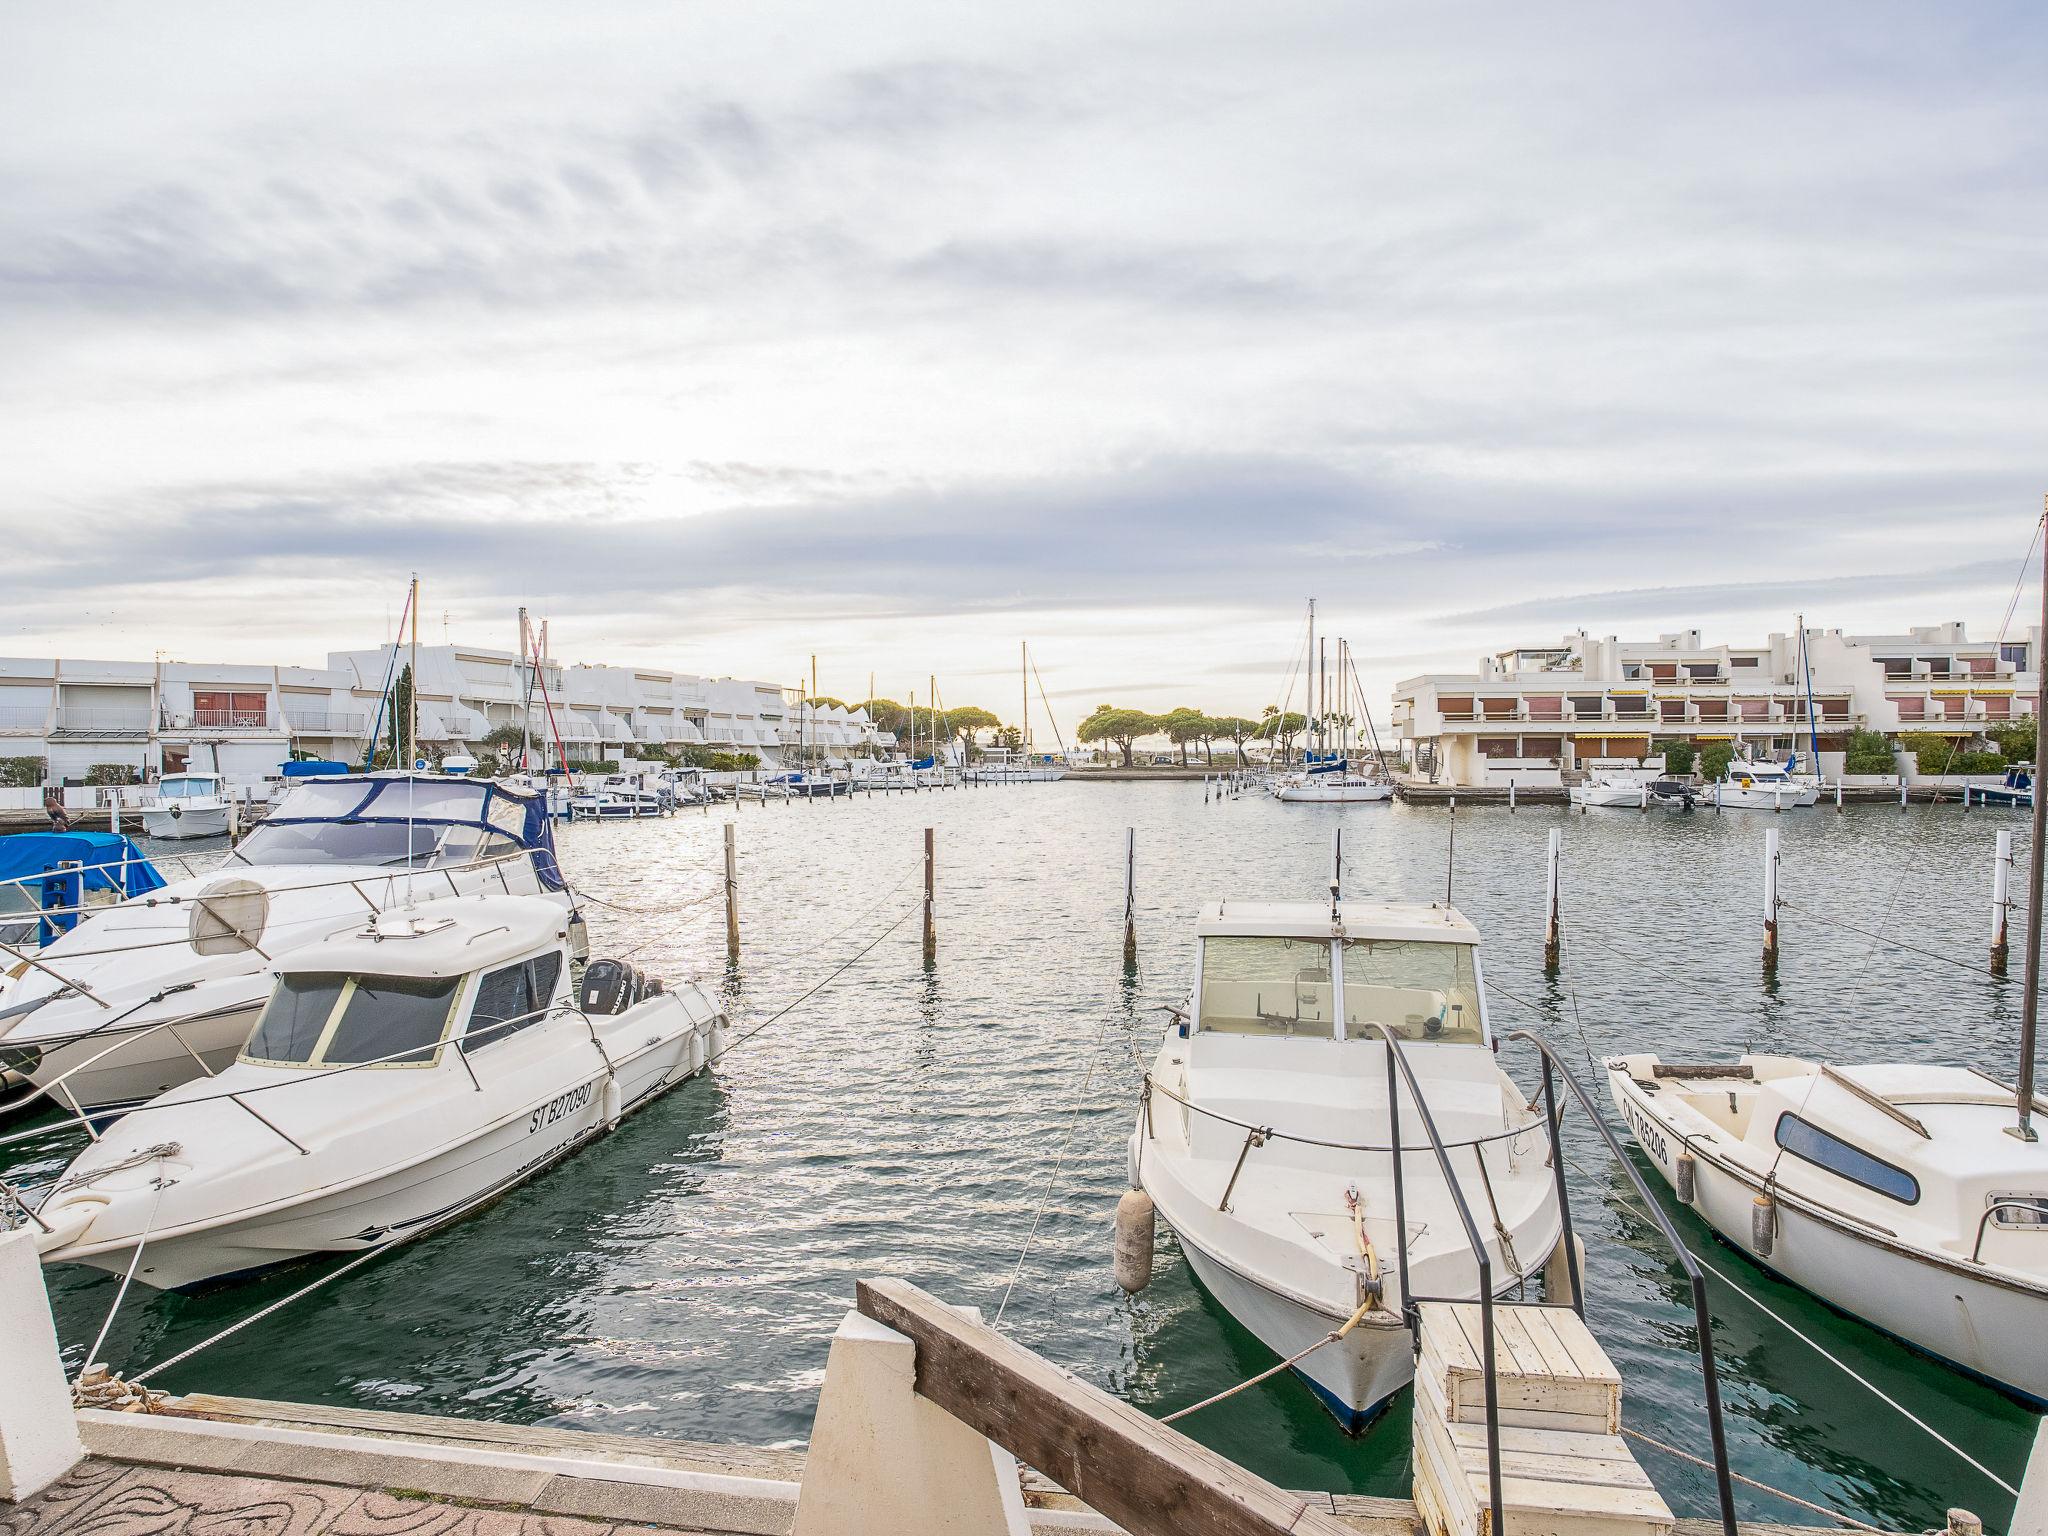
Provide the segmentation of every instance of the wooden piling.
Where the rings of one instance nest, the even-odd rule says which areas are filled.
[[[935,910],[935,830],[928,826],[924,831],[923,959],[927,966],[934,964],[936,956]]]
[[[1838,777],[1835,787],[1835,807],[1839,815],[1844,811],[1844,789],[1842,777]]]
[[[1135,930],[1135,828],[1127,828],[1123,955],[1125,968],[1135,967],[1137,960],[1137,944]]]
[[[723,830],[724,883],[728,961],[736,964],[740,955],[740,932],[737,905],[736,856],[736,824],[728,820]]]
[[[1992,912],[1992,937],[1990,953],[1990,970],[1994,976],[2005,977],[2008,970],[2009,879],[2013,864],[2013,843],[2011,830],[2000,830],[1996,835]]]
[[[1561,830],[1553,827],[1548,833],[1546,891],[1546,918],[1544,948],[1544,963],[1546,974],[1555,976],[1559,968],[1561,930],[1560,913]]]
[[[1777,888],[1779,857],[1779,830],[1774,827],[1766,830],[1765,839],[1763,967],[1766,975],[1776,975],[1779,948],[1778,918],[1779,902]]]

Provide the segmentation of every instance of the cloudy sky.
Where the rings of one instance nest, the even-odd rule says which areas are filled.
[[[1028,636],[1066,719],[1101,701],[1253,713],[1275,696],[1307,596],[1355,643],[1370,686],[1569,629],[1755,640],[1793,618],[1868,630],[1958,618],[1995,631],[2048,479],[2048,8],[2016,4],[1052,4],[25,4],[0,9],[0,514],[9,580],[0,652],[302,662],[383,638],[416,568],[430,635],[510,647],[519,603],[552,617],[558,655],[795,680],[816,651],[826,692],[903,694],[937,671],[946,699],[1014,710],[1016,644]]]

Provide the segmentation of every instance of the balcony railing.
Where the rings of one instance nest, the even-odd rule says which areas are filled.
[[[58,733],[77,735],[93,735],[109,737],[148,737],[153,726],[148,710],[123,710],[80,707],[59,707],[55,728]]]
[[[11,731],[41,731],[47,722],[48,714],[46,709],[38,707],[9,707],[0,709],[0,730]]]
[[[358,713],[303,710],[287,710],[286,718],[290,731],[295,734],[360,739],[365,739],[368,725],[368,716]]]
[[[167,715],[166,723],[170,728],[260,730],[277,730],[276,716],[266,708],[213,707],[195,709],[188,712],[174,712]]]

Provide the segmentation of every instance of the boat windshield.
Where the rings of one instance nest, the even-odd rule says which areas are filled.
[[[1334,1013],[1329,940],[1281,937],[1215,936],[1203,940],[1200,1029],[1223,1033],[1334,1038]]]
[[[322,821],[257,825],[235,852],[250,865],[311,864],[349,864],[379,866],[447,867],[520,854],[523,844],[515,837],[474,825],[380,820],[376,821]]]
[[[1482,1043],[1483,1035],[1473,946],[1468,944],[1406,940],[1348,939],[1344,941],[1343,963],[1345,1028],[1349,1037],[1379,1037],[1367,1024],[1385,1025],[1404,1041]]]
[[[429,978],[350,976],[334,973],[293,973],[281,977],[243,1053],[246,1060],[275,1064],[338,1066],[368,1064],[413,1065],[430,1060],[446,1029],[463,977]]]
[[[159,784],[159,799],[206,797],[214,792],[214,780],[203,777],[178,776],[163,778]]]

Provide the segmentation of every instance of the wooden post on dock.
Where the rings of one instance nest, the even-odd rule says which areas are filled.
[[[1561,830],[1553,827],[1548,833],[1546,888],[1547,892],[1544,949],[1544,967],[1547,975],[1555,976],[1559,968],[1561,931],[1560,902]]]
[[[1135,966],[1137,959],[1137,947],[1135,929],[1135,828],[1127,828],[1124,926],[1124,964],[1127,969]]]
[[[231,848],[239,843],[241,835],[240,803],[231,789],[227,801],[227,829]]]
[[[1778,920],[1779,900],[1777,890],[1779,858],[1779,830],[1773,827],[1766,830],[1765,839],[1763,968],[1767,975],[1775,975],[1778,959]]]
[[[728,820],[723,827],[724,884],[728,961],[737,963],[740,953],[740,932],[737,904],[736,857],[736,824]]]
[[[923,959],[927,966],[933,965],[936,957],[935,902],[935,830],[928,826],[924,831]]]
[[[2009,878],[2013,864],[2013,843],[2011,830],[2000,830],[1996,835],[1993,892],[1993,926],[1990,959],[1991,974],[1998,977],[2006,977],[2008,969]]]

